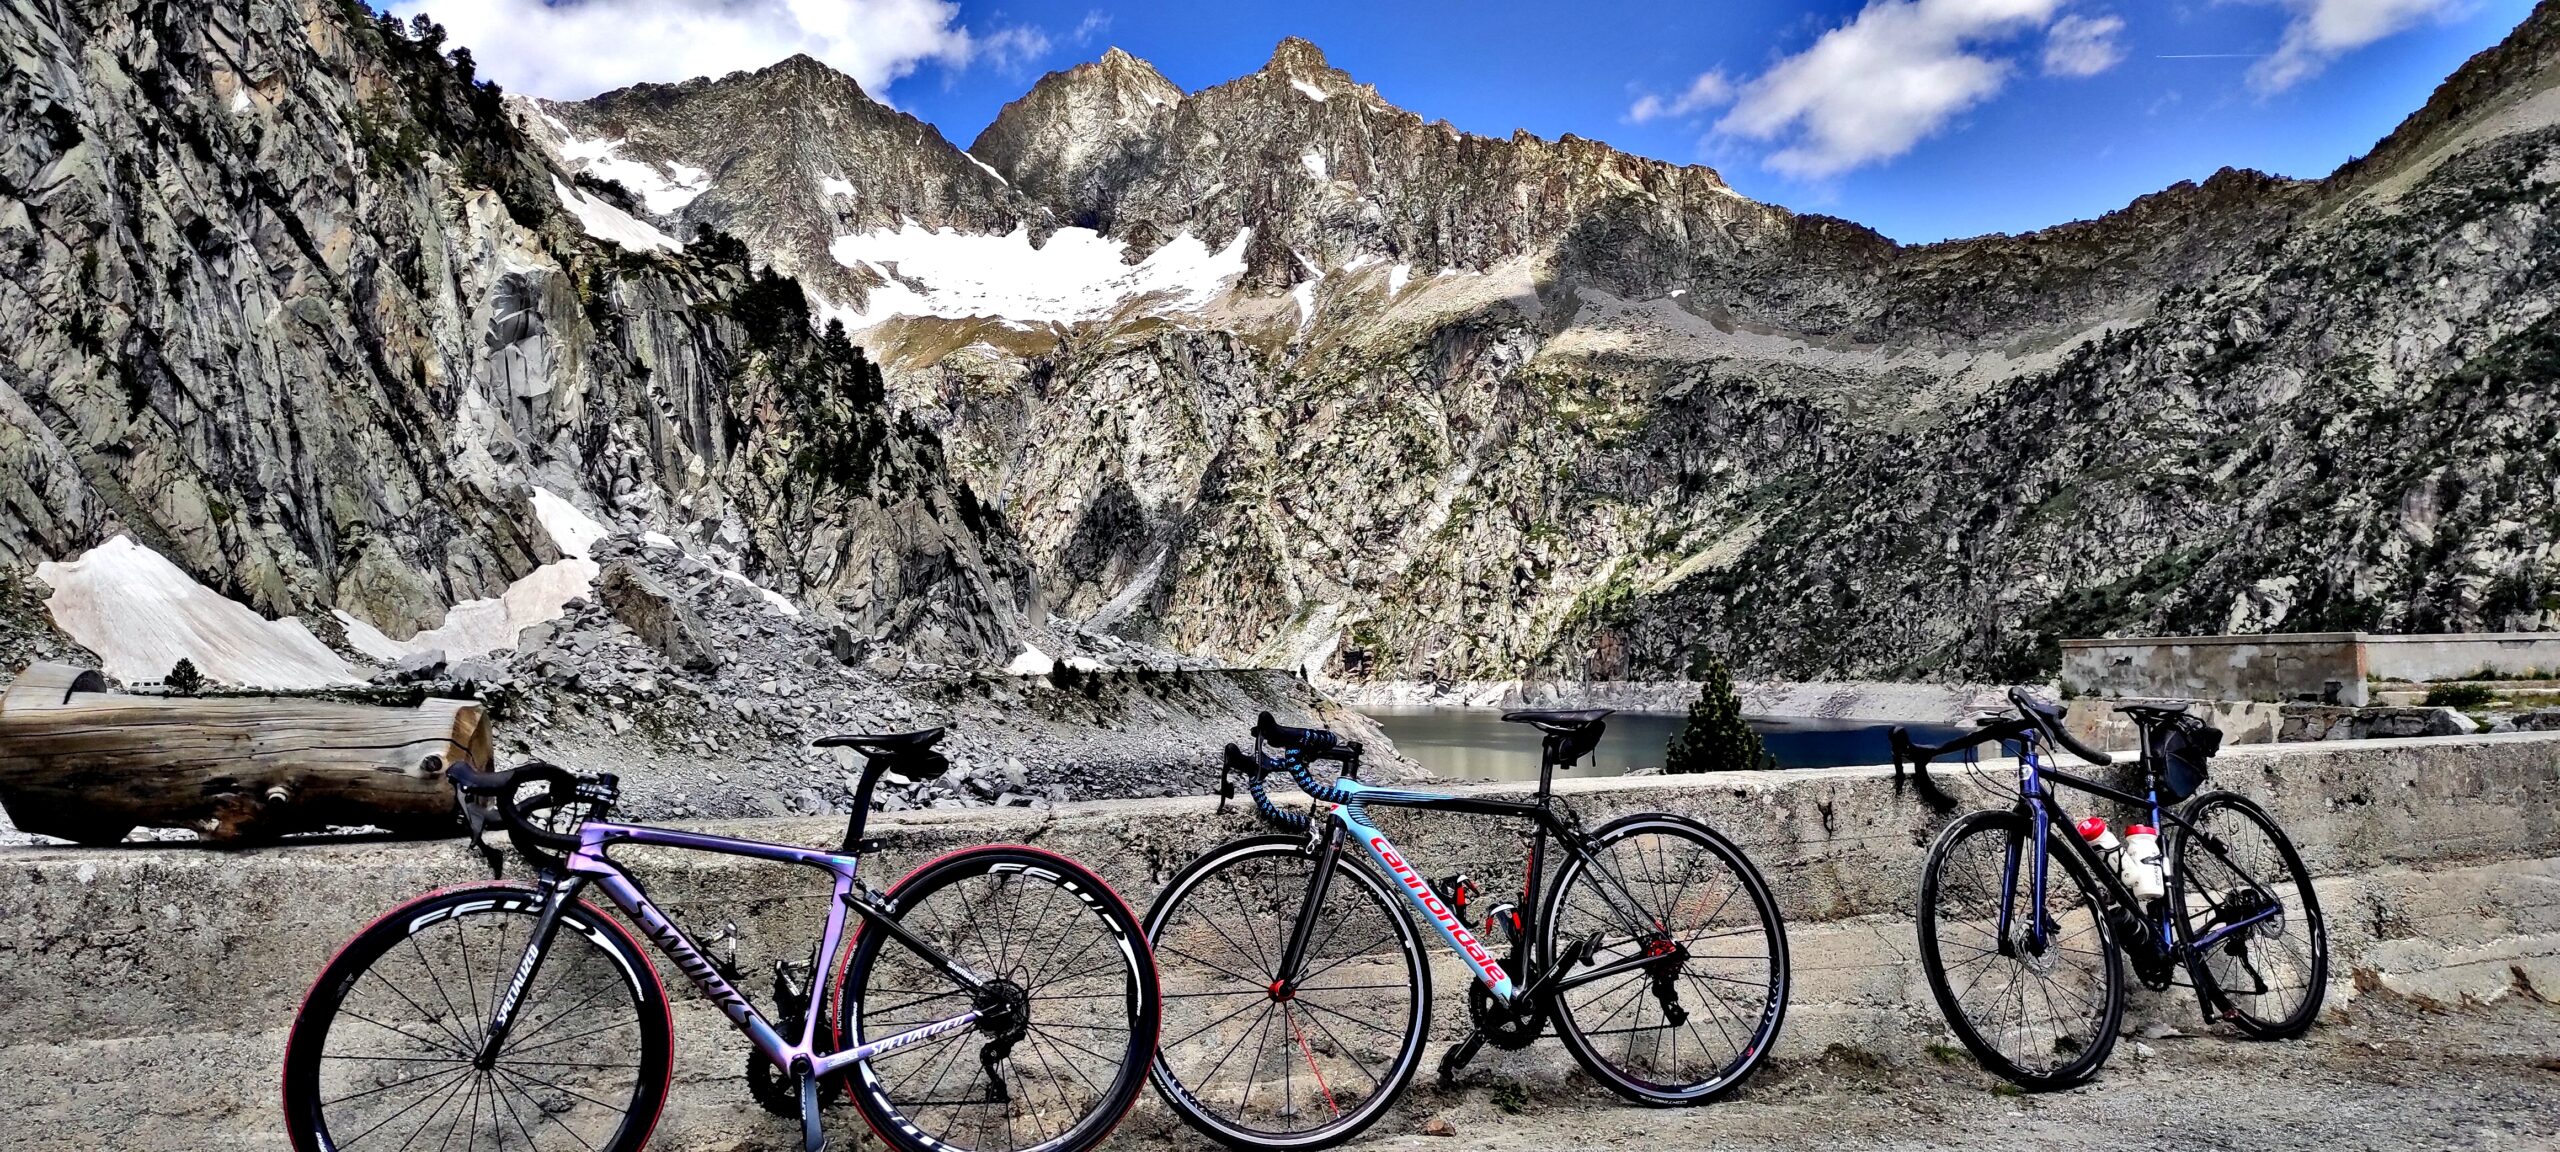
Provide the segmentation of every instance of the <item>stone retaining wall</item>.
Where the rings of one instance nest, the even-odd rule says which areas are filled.
[[[283,1033],[311,977],[338,943],[386,908],[435,886],[486,879],[460,842],[311,844],[229,853],[160,845],[0,849],[0,1116],[0,1148],[278,1148],[274,1098]],[[2560,995],[2560,733],[2234,748],[2217,765],[2217,783],[2269,801],[2322,879],[2340,997],[2375,988],[2441,998],[2494,998],[2522,985]],[[1565,782],[1558,791],[1595,823],[1622,812],[1661,807],[1698,815],[1734,836],[1772,880],[1789,923],[1798,983],[1779,1054],[1805,1056],[1842,1043],[1894,1060],[1912,1058],[1940,1033],[1912,953],[1910,918],[1923,853],[1939,824],[1880,767]],[[1089,861],[1135,903],[1205,846],[1259,826],[1203,797],[1066,806],[1057,810],[914,813],[876,827],[889,844],[874,883],[941,849],[989,840],[1031,840]],[[752,973],[773,957],[804,957],[824,907],[813,874],[705,857],[632,852],[628,857],[678,922],[699,930],[735,918],[741,963]],[[777,1124],[744,1101],[740,1045],[699,998],[679,991],[680,1077],[661,1146],[690,1147],[717,1134]],[[1517,883],[1514,842],[1481,820],[1386,817],[1399,846],[1434,872],[1469,870],[1492,892]],[[833,842],[841,825],[810,819],[725,826],[743,834],[815,844]],[[1440,972],[1436,1031],[1455,1035],[1462,978],[1453,966]],[[2193,1025],[2193,1008],[2181,1001],[2141,996],[2134,1010]],[[1549,1043],[1503,1059],[1534,1071],[1562,1060]],[[1974,804],[1993,797],[1956,779],[1949,783]],[[1981,777],[2004,781],[2003,764],[1989,762]]]
[[[2286,634],[2070,639],[2062,641],[2061,681],[2068,692],[2086,695],[2134,697],[2179,697],[2223,701],[2312,702],[2362,707],[2369,702],[2370,681],[2427,682],[2475,677],[2512,678],[2560,673],[2560,632],[2397,635],[2339,632]]]

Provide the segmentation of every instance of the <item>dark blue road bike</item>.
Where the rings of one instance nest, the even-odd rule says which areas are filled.
[[[1972,811],[1952,821],[1928,853],[1919,900],[1920,957],[1934,996],[1955,1034],[1987,1069],[2031,1091],[2070,1087],[2095,1075],[2116,1042],[2126,997],[2126,968],[2155,991],[2183,983],[2192,989],[2208,1023],[2223,1020],[2253,1039],[2301,1036],[2315,1020],[2328,982],[2327,942],[2319,902],[2297,851],[2263,807],[2231,791],[2200,792],[2205,756],[2194,755],[2200,724],[2181,707],[2123,706],[2142,734],[2138,794],[2059,771],[2047,751],[2058,745],[2096,766],[2114,759],[2075,740],[2062,726],[2063,710],[2013,688],[2016,716],[1988,718],[1977,731],[1937,746],[1914,745],[1900,727],[1889,732],[1897,771],[1909,763],[1920,791],[1942,813],[1957,806],[1928,776],[1929,761],[1996,740],[2018,746],[2016,800],[2009,808]],[[2056,784],[2143,809],[2160,835],[2157,874],[2157,896],[2146,898],[2118,859],[2085,842],[2056,796]]]

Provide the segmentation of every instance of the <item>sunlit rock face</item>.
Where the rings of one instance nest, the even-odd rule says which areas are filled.
[[[101,10],[60,29],[8,8],[0,37],[45,68],[14,73],[0,261],[14,261],[0,316],[33,335],[0,402],[0,560],[64,559],[120,530],[265,613],[341,606],[399,640],[557,560],[527,501],[540,484],[619,527],[654,529],[883,643],[1011,661],[1045,620],[1224,660],[1373,678],[1677,677],[1714,651],[1748,674],[2030,677],[2050,670],[2055,636],[2119,631],[2560,627],[2560,477],[2554,409],[2554,9],[2467,65],[2369,157],[2317,182],[2224,171],[2085,223],[1918,247],[1736,195],[1713,170],[1629,156],[1592,139],[1474,136],[1399,109],[1295,39],[1251,75],[1189,93],[1121,51],[1040,79],[964,151],[812,60],[557,104],[477,95],[374,30],[276,4],[131,28]],[[203,47],[227,36],[273,45],[251,67]],[[750,266],[798,276],[800,296]]]
[[[0,5],[0,46],[12,59],[0,129],[0,320],[14,336],[0,381],[0,567],[21,571],[121,537],[133,556],[163,557],[200,592],[257,617],[295,615],[354,636],[346,655],[429,641],[476,647],[583,585],[536,503],[542,489],[615,531],[662,531],[705,560],[793,596],[874,644],[965,662],[1005,659],[1037,616],[1036,592],[1002,520],[949,478],[933,434],[880,403],[877,368],[847,343],[824,340],[798,287],[753,273],[735,242],[682,248],[670,235],[681,220],[593,189],[520,128],[501,97],[440,51],[350,5],[264,1],[213,6]]]
[[[1738,197],[1712,170],[1631,157],[1591,140],[1476,137],[1398,109],[1294,39],[1252,75],[1187,94],[1125,52],[1043,77],[970,146],[1016,197],[1001,219],[937,230],[930,199],[892,229],[870,219],[823,223],[849,274],[915,281],[829,300],[884,363],[897,401],[941,432],[953,465],[1021,534],[1049,609],[1095,628],[1222,657],[1380,678],[1680,675],[1711,650],[1749,671],[1798,675],[2032,676],[2049,669],[2054,636],[2120,630],[2560,627],[2549,376],[2554,106],[2544,91],[2555,17],[2547,10],[2465,69],[2369,158],[2321,182],[2228,171],[2143,198],[2102,220],[1922,247]],[[1176,242],[1233,259],[1167,289],[1098,275],[1104,255],[1138,268]],[[1076,308],[1049,307],[1033,289],[1088,253]],[[948,272],[1002,254],[1014,298]],[[914,166],[960,173],[938,139],[919,139]]]

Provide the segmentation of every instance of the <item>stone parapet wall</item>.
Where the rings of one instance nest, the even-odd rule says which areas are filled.
[[[306,844],[220,853],[181,845],[0,849],[0,1083],[0,1106],[57,1147],[171,1148],[276,1147],[274,1089],[283,1034],[311,978],[338,944],[378,914],[432,887],[487,879],[461,842]],[[2496,997],[2515,987],[2560,988],[2560,732],[2479,737],[2240,746],[2217,760],[2214,782],[2269,802],[2321,879],[2335,955],[2335,996],[2382,988],[2443,999]],[[1557,792],[1590,822],[1656,807],[1696,815],[1733,836],[1770,878],[1788,922],[1798,980],[1780,1055],[1810,1055],[1838,1042],[1894,1059],[1912,1058],[1940,1034],[1913,956],[1911,917],[1925,848],[1943,822],[1878,767],[1563,782]],[[1067,805],[1051,811],[985,810],[903,813],[874,827],[887,845],[871,880],[885,886],[907,866],[948,848],[992,840],[1030,841],[1087,860],[1136,905],[1195,854],[1223,839],[1262,830],[1248,815],[1204,797]],[[814,872],[652,850],[626,854],[663,908],[695,931],[735,919],[744,969],[804,957],[826,906]],[[678,990],[680,1076],[666,1131],[671,1146],[776,1122],[753,1110],[737,1077],[743,1050],[699,997]],[[1465,869],[1496,893],[1518,884],[1516,841],[1484,820],[1372,810],[1406,855],[1434,874]],[[840,822],[774,819],[703,827],[812,845],[835,842]],[[1976,771],[1941,769],[1967,804],[1991,804],[2010,767],[1988,761]],[[1463,1025],[1454,966],[1440,975],[1435,1032],[1451,1036]],[[2189,1004],[2137,996],[2136,1012],[2193,1026]],[[133,1084],[151,1084],[152,1110],[105,1107]]]

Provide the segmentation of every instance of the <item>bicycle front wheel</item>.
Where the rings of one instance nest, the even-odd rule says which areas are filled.
[[[637,1152],[646,1142],[667,1094],[672,1024],[665,995],[646,957],[619,925],[584,903],[570,903],[522,998],[505,1042],[491,1060],[480,1058],[494,1004],[518,974],[544,904],[539,892],[506,885],[483,885],[426,896],[390,912],[349,942],[316,980],[290,1032],[284,1065],[284,1101],[290,1141],[297,1152],[401,1147],[542,1152]]]
[[[1429,1023],[1430,970],[1404,905],[1375,874],[1344,852],[1316,912],[1296,981],[1284,985],[1278,968],[1306,901],[1316,860],[1302,836],[1264,836],[1233,841],[1210,851],[1184,869],[1160,894],[1146,922],[1164,973],[1167,1026],[1151,1075],[1162,1097],[1194,1127],[1234,1149],[1321,1149],[1351,1139],[1383,1116],[1412,1078]]]
[[[1704,824],[1665,812],[1620,818],[1593,833],[1588,851],[1571,856],[1557,879],[1544,920],[1543,953],[1563,965],[1553,999],[1559,1036],[1580,1064],[1602,1083],[1635,1101],[1659,1105],[1697,1104],[1723,1095],[1747,1078],[1767,1054],[1783,1021],[1790,979],[1787,943],[1777,907],[1765,883],[1738,848]]]
[[[1920,959],[1934,996],[1955,1034],[1989,1071],[2033,1091],[2070,1087],[2087,1079],[2104,1062],[2117,1038],[2125,992],[2122,963],[2091,879],[2069,850],[2051,853],[2043,937],[2032,932],[2034,842],[2028,818],[2016,812],[1983,810],[1956,819],[1932,848],[1922,878],[1918,923]]]
[[[2231,792],[2211,792],[2192,799],[2181,813],[2188,824],[2171,829],[2171,904],[2181,917],[2182,942],[2189,946],[2188,966],[2201,996],[2248,1037],[2264,1039],[2294,1038],[2306,1032],[2316,1018],[2327,987],[2328,959],[2324,920],[2312,883],[2294,846],[2260,805]]]
[[[857,1064],[846,1086],[867,1121],[885,1143],[901,1152],[1082,1152],[1101,1143],[1134,1102],[1157,1038],[1160,1007],[1154,965],[1137,917],[1104,882],[1067,857],[1020,845],[963,850],[927,863],[893,886],[882,899],[899,927],[984,981],[975,993],[879,925],[863,926],[833,994],[839,1051],[892,1039],[978,1011],[976,1023],[918,1037]]]

